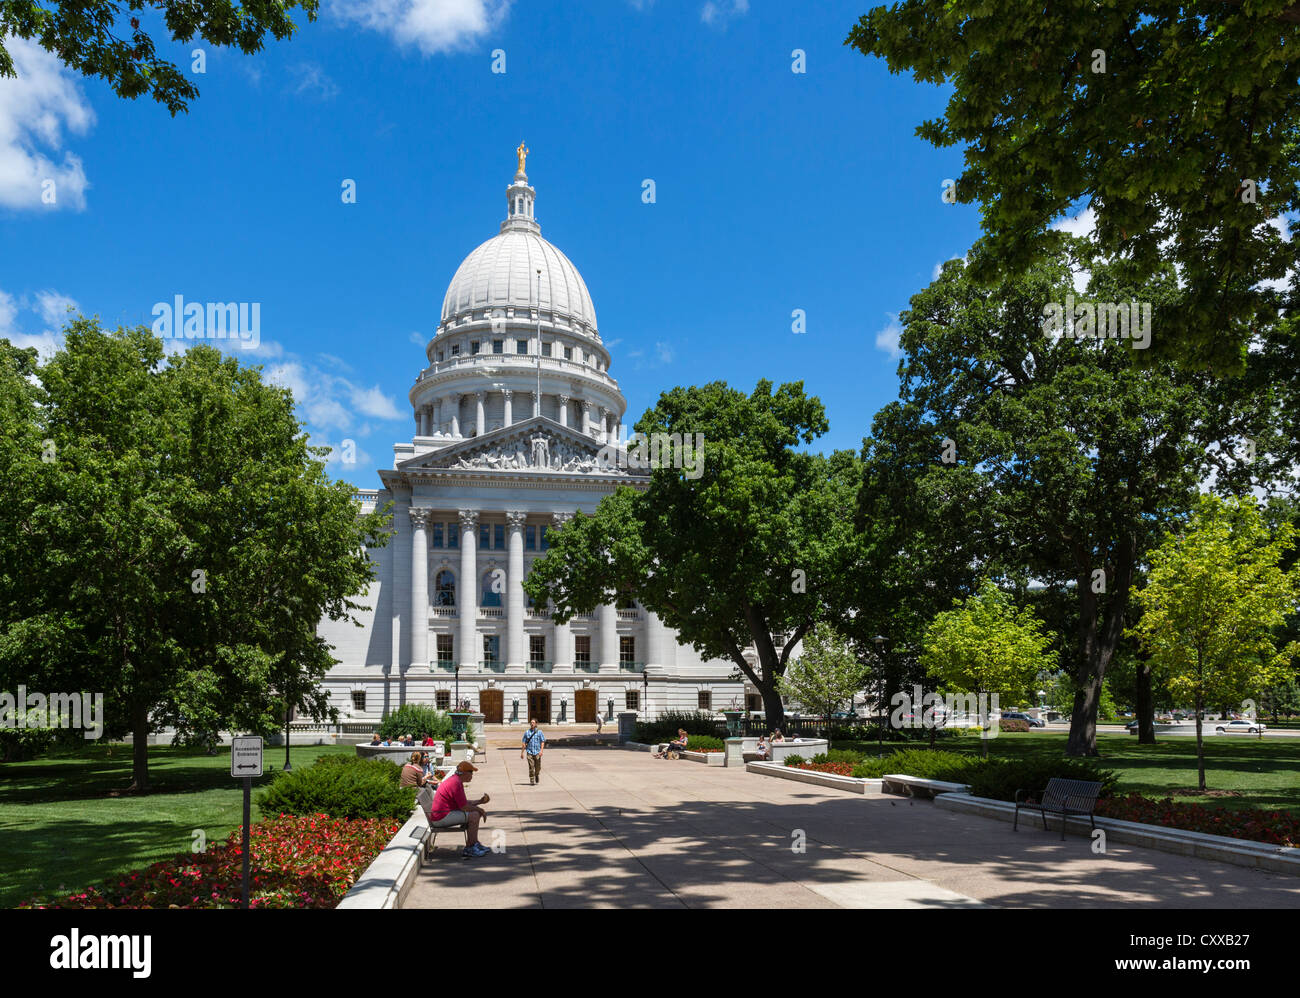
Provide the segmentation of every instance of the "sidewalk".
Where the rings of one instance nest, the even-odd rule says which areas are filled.
[[[405,904],[412,908],[577,907],[1031,907],[1300,908],[1300,879],[1114,844],[1105,856],[1092,854],[1089,839],[1031,829],[1014,832],[1003,822],[940,811],[929,802],[877,795],[860,796],[683,761],[657,761],[647,753],[609,748],[556,748],[545,751],[541,784],[531,787],[518,751],[494,750],[468,789],[471,800],[486,792],[492,797],[481,842],[505,849],[476,860],[462,860],[460,831],[440,833],[433,863],[422,871]],[[806,851],[792,851],[802,838]]]

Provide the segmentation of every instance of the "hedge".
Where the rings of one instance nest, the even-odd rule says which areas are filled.
[[[401,767],[386,759],[362,759],[354,756],[331,755],[321,757],[314,765],[277,774],[273,782],[258,795],[257,802],[262,812],[298,815],[324,814],[336,818],[359,819],[389,819],[409,817],[415,806],[416,788],[399,786]]]

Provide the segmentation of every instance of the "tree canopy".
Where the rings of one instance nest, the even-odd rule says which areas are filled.
[[[1096,212],[1095,248],[1105,257],[1126,262],[1138,284],[1174,262],[1187,289],[1180,310],[1163,315],[1152,357],[1177,357],[1189,367],[1241,370],[1250,341],[1271,324],[1285,298],[1295,303],[1297,284],[1284,288],[1286,273],[1295,267],[1297,243],[1284,237],[1282,217],[1300,209],[1300,172],[1295,168],[1300,125],[1300,6],[1293,0],[1202,2],[1143,0],[978,3],[973,0],[907,0],[869,10],[851,31],[845,44],[885,60],[891,73],[910,71],[916,80],[953,86],[944,116],[919,124],[916,134],[939,148],[964,144],[966,166],[956,182],[955,201],[980,204],[984,236],[974,275],[985,284],[1028,271],[1038,257],[1037,241],[1066,213],[1089,207]]]
[[[290,8],[299,7],[311,22],[316,18],[320,0],[160,0],[126,0],[127,17],[116,0],[0,0],[0,77],[16,77],[14,63],[3,42],[8,35],[34,40],[72,69],[84,75],[104,79],[119,97],[133,99],[147,93],[174,114],[188,110],[188,102],[199,95],[196,87],[181,69],[158,53],[155,36],[186,45],[197,37],[215,47],[235,47],[247,54],[260,51],[268,34],[278,40],[291,36],[297,28],[289,16]],[[162,21],[153,30],[147,22]]]

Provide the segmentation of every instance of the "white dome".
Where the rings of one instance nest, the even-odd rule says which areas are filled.
[[[442,324],[471,312],[497,307],[530,308],[538,297],[538,269],[542,271],[540,281],[540,311],[568,318],[595,331],[597,327],[594,305],[583,280],[577,269],[563,253],[536,232],[521,228],[509,228],[474,249],[460,265],[450,283],[443,302],[441,320]]]

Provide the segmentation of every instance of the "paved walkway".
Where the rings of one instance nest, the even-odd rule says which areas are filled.
[[[407,900],[407,907],[453,908],[542,907],[752,907],[757,908],[1044,907],[1300,908],[1300,879],[1113,843],[1105,856],[1092,855],[1089,839],[1031,829],[1013,833],[1008,823],[942,811],[929,802],[877,795],[860,796],[688,761],[657,761],[644,752],[598,747],[555,748],[545,752],[541,784],[533,787],[517,751],[494,747],[469,788],[469,797],[491,794],[482,843],[503,850],[475,860],[461,859],[462,835],[458,829],[440,833],[433,861],[422,871]]]

